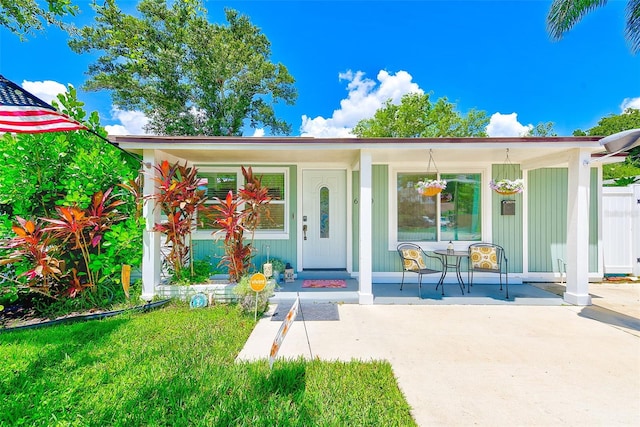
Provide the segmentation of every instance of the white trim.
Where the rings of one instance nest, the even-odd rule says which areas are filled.
[[[319,163],[301,163],[295,164],[296,170],[296,208],[295,212],[296,218],[290,222],[295,223],[297,232],[296,235],[296,271],[303,271],[303,255],[301,250],[303,243],[303,233],[301,232],[303,224],[302,218],[303,206],[303,171],[314,170],[340,170],[345,171],[346,177],[345,185],[347,186],[345,193],[346,201],[347,218],[346,237],[346,268],[348,272],[353,271],[353,241],[352,237],[353,223],[348,219],[352,219],[352,199],[353,195],[352,188],[352,175],[353,169],[352,165],[345,163],[317,162]]]
[[[278,166],[264,166],[252,167],[254,174],[275,174],[282,173],[284,176],[284,190],[285,194],[284,203],[276,203],[279,205],[284,205],[284,230],[256,230],[253,240],[285,240],[289,238],[290,223],[291,223],[289,212],[291,203],[290,184],[290,168],[285,166],[280,165]],[[240,187],[244,185],[244,179],[240,166],[232,166],[218,167],[207,165],[209,166],[201,166],[198,170],[202,173],[236,173],[236,187],[235,192],[237,193]],[[212,235],[218,230],[203,228],[195,230],[192,234],[193,241],[212,240],[217,239]],[[212,201],[207,204],[215,203]]]
[[[358,286],[359,303],[368,305],[373,304],[374,297],[372,290],[372,251],[373,235],[372,222],[373,182],[372,154],[370,150],[360,150],[360,169],[359,224],[359,271]]]
[[[579,305],[591,305],[591,300],[588,287],[589,253],[589,215],[590,167],[584,165],[584,160],[588,160],[590,153],[583,149],[576,148],[571,151],[568,174],[567,223],[567,230],[566,241],[567,249],[566,256],[567,272],[566,291],[563,298],[569,303]]]
[[[145,228],[143,232],[143,245],[142,264],[141,268],[142,274],[142,290],[141,299],[148,301],[152,300],[156,293],[155,287],[160,283],[160,273],[162,269],[162,264],[160,252],[161,244],[161,233],[153,230],[156,223],[158,223],[160,218],[159,209],[156,209],[156,203],[153,198],[149,198],[143,205],[143,217],[145,221]],[[144,180],[143,194],[147,196],[154,195],[156,191],[155,179],[158,170],[153,166],[146,173],[148,178]],[[143,155],[143,162],[155,165],[159,159],[158,159],[156,150],[144,150]]]

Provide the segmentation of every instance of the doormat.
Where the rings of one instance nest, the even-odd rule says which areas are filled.
[[[345,280],[340,279],[332,280],[324,280],[308,279],[303,282],[302,288],[346,288],[347,286]]]
[[[295,321],[340,321],[337,304],[333,303],[325,303],[301,302]],[[282,301],[278,303],[275,311],[272,316],[271,321],[283,321],[288,313],[294,301]]]

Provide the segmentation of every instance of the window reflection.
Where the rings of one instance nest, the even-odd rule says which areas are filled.
[[[435,174],[397,173],[397,241],[472,241],[481,240],[481,174]],[[422,196],[414,187],[417,182],[426,179],[443,179],[447,181],[447,187],[440,194],[433,196]]]

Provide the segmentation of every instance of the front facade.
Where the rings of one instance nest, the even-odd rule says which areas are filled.
[[[504,247],[509,259],[509,276],[516,281],[550,281],[557,279],[566,264],[567,303],[589,305],[588,282],[603,277],[600,216],[602,149],[598,137],[515,138],[360,139],[266,138],[117,136],[111,139],[122,148],[142,155],[147,166],[163,161],[187,163],[198,168],[200,174],[208,179],[209,196],[221,197],[243,186],[241,168],[251,166],[271,190],[270,221],[262,225],[255,237],[256,265],[261,265],[269,254],[291,264],[296,272],[318,269],[345,270],[359,281],[359,300],[361,304],[373,304],[372,283],[399,283],[401,274],[396,247],[400,242],[414,242],[428,251],[445,248],[451,240],[457,250],[465,250],[473,242],[494,242]],[[145,234],[143,269],[144,298],[152,297],[160,280],[160,236],[149,227]],[[209,229],[197,229],[194,236],[194,258],[218,257],[223,250]],[[500,178],[514,179],[522,177],[526,187],[522,194],[502,196],[489,189],[489,180]],[[423,197],[414,188],[415,183],[427,176],[447,180],[447,187],[439,196]],[[157,222],[158,213],[151,202],[144,207],[147,224]],[[152,180],[145,180],[145,195],[154,192]],[[154,174],[154,168],[147,167],[145,173]]]

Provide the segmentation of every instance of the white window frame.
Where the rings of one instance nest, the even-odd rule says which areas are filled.
[[[290,222],[289,208],[291,197],[290,191],[289,168],[283,167],[252,167],[254,175],[267,174],[276,174],[280,173],[284,175],[284,188],[285,196],[283,202],[270,202],[284,205],[284,230],[256,230],[254,237],[257,240],[285,240],[289,238]],[[236,167],[200,167],[198,172],[205,173],[235,173],[237,177],[237,188],[235,189],[234,196],[240,188],[244,186],[244,177],[240,166]],[[216,229],[211,228],[209,229],[196,229],[192,234],[193,240],[211,240]],[[209,201],[208,204],[213,204],[213,201]]]
[[[406,167],[400,166],[390,167],[388,177],[389,181],[388,185],[389,191],[388,210],[388,229],[389,243],[388,250],[395,251],[399,243],[397,230],[398,224],[397,207],[397,186],[398,174],[426,174],[424,168],[418,169],[413,165],[407,165]],[[458,167],[453,167],[439,168],[438,174],[440,176],[444,174],[455,174],[460,173],[480,175],[481,195],[481,239],[478,241],[485,241],[486,237],[491,235],[490,225],[491,209],[490,211],[491,196],[488,184],[487,177],[490,176],[490,172],[487,168],[462,166]],[[407,243],[413,243],[419,246],[424,250],[429,251],[446,248],[447,241],[437,240],[435,241],[413,241]],[[470,241],[459,240],[454,243],[456,250],[463,247],[466,248],[469,244],[477,242],[476,240]],[[441,214],[441,206],[438,200],[437,209],[437,219]],[[437,238],[440,239],[440,231],[438,231]]]

